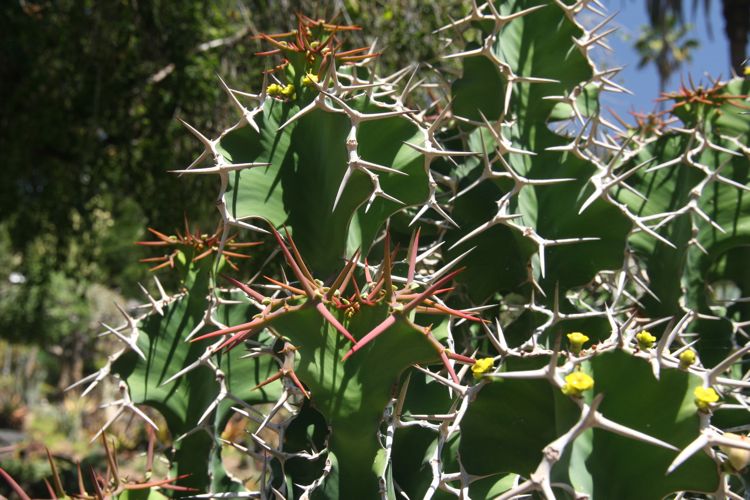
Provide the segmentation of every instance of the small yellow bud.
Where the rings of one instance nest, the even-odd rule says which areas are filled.
[[[570,344],[570,350],[572,353],[577,355],[581,350],[584,344],[590,340],[588,336],[580,332],[572,332],[567,334],[567,337]]]
[[[697,407],[702,411],[706,411],[710,410],[711,405],[719,401],[719,396],[713,388],[709,387],[704,387],[700,386],[695,388],[694,393],[695,399],[694,401]]]
[[[680,365],[681,368],[686,369],[695,362],[697,357],[696,353],[693,349],[689,348],[684,351],[679,355]]]
[[[289,84],[284,86],[274,83],[268,85],[266,91],[269,96],[276,97],[293,97],[295,89],[293,84]]]
[[[284,88],[280,85],[275,83],[273,83],[267,86],[267,93],[269,96],[276,97],[281,95]]]
[[[303,76],[302,81],[303,86],[308,87],[314,87],[314,84],[318,83],[319,80],[317,75],[316,75],[312,73],[308,73]]]
[[[494,359],[490,357],[479,359],[473,364],[471,368],[474,378],[478,379],[482,378],[482,375],[492,369],[494,365]]]
[[[746,467],[750,461],[750,450],[735,447],[728,445],[719,445],[719,448],[727,455],[728,459],[732,466],[736,471],[740,471]],[[750,440],[747,436],[730,433],[724,433],[722,437],[733,440],[736,440],[745,444],[750,444]]]
[[[295,88],[293,84],[288,84],[281,90],[281,94],[286,97],[291,97],[293,96],[295,92]]]
[[[565,377],[565,384],[562,388],[563,394],[573,397],[581,397],[582,393],[593,388],[594,386],[594,381],[592,377],[585,373],[580,371],[574,371]]]
[[[636,335],[636,339],[638,343],[638,347],[642,350],[650,349],[656,341],[658,339],[649,332],[644,330]]]

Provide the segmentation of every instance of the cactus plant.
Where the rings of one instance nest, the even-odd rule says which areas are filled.
[[[383,78],[377,74],[373,49],[342,47],[348,28],[300,16],[292,33],[260,36],[271,48],[262,54],[278,58],[257,95],[233,90],[221,82],[242,117],[213,140],[186,124],[205,149],[181,175],[216,175],[221,229],[214,239],[157,234],[160,246],[179,245],[158,266],[173,264],[182,284],[179,292],[150,299],[141,316],[126,314],[123,326],[107,329],[127,344],[103,369],[82,381],[94,385],[106,376],[119,379],[118,414],[128,410],[148,420],[138,406],[150,405],[162,413],[176,444],[171,458],[183,484],[202,490],[196,497],[356,498],[513,497],[536,492],[547,498],[660,498],[680,491],[740,499],[745,494],[748,441],[738,434],[750,424],[745,395],[749,280],[745,266],[750,230],[747,83],[741,80],[687,86],[664,97],[673,104],[665,114],[639,117],[635,124],[609,122],[599,107],[599,94],[624,90],[611,79],[618,70],[598,68],[590,53],[605,42],[609,20],[595,0],[518,0],[477,4],[441,32],[453,39],[444,59],[457,61],[462,74],[454,81],[414,67]],[[260,479],[252,492],[226,474],[221,461],[222,446],[234,446],[258,460]],[[268,256],[219,278],[237,256],[234,230],[249,231],[262,240]],[[256,420],[246,443],[223,441],[220,433],[233,411]],[[582,11],[601,17],[600,24],[584,25]],[[277,438],[264,440],[259,429],[271,430]]]

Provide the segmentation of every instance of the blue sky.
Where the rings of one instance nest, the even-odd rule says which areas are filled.
[[[620,11],[611,24],[619,28],[617,32],[609,36],[608,41],[614,52],[600,51],[596,56],[597,60],[604,62],[606,67],[626,66],[614,80],[632,91],[635,95],[617,94],[603,95],[602,104],[615,110],[623,118],[629,110],[650,111],[656,106],[654,100],[658,95],[658,79],[655,65],[649,65],[641,70],[637,68],[639,57],[633,46],[642,26],[648,24],[645,0],[602,0],[611,13]],[[686,20],[694,26],[691,37],[699,40],[701,46],[693,52],[693,61],[682,68],[680,73],[686,77],[689,73],[696,82],[706,74],[727,79],[730,75],[730,68],[727,42],[724,33],[724,24],[721,15],[721,1],[713,0],[710,7],[709,17],[713,35],[712,40],[708,35],[706,16],[701,5],[694,16],[692,12],[692,2],[685,1],[686,10]],[[681,80],[677,74],[668,85],[667,89],[677,89]]]

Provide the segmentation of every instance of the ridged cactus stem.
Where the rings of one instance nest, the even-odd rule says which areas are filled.
[[[748,421],[745,369],[748,345],[750,279],[745,271],[750,239],[747,97],[749,84],[741,79],[686,87],[663,97],[670,105],[660,115],[635,115],[635,124],[602,117],[600,94],[626,91],[613,80],[620,68],[599,68],[592,55],[607,43],[612,18],[596,0],[515,0],[472,3],[465,15],[437,32],[452,37],[442,58],[459,67],[462,74],[451,82],[413,66],[383,78],[374,72],[374,47],[344,48],[342,38],[352,29],[299,15],[293,32],[259,37],[271,48],[261,54],[276,58],[257,94],[238,91],[220,82],[241,118],[212,140],[186,123],[203,150],[180,175],[217,175],[220,228],[214,235],[160,233],[143,247],[168,251],[145,259],[159,271],[174,268],[184,288],[168,295],[159,282],[139,314],[123,311],[125,323],[105,329],[125,344],[102,369],[81,381],[86,393],[107,377],[117,377],[116,414],[132,413],[149,422],[146,405],[162,413],[173,436],[185,436],[171,457],[205,497],[238,495],[281,498],[510,498],[533,493],[549,498],[661,498],[686,492],[736,498],[747,492],[736,476],[745,474]],[[261,464],[256,492],[231,479],[221,465],[221,446],[231,446]],[[222,429],[233,414],[249,417],[248,438],[224,439]],[[235,230],[263,243],[250,260]]]

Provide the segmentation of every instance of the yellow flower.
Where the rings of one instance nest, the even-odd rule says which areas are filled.
[[[719,402],[719,396],[713,388],[709,387],[704,387],[700,386],[695,388],[694,393],[695,399],[694,401],[699,410],[708,411],[713,403]]]
[[[574,397],[580,397],[584,391],[592,389],[594,385],[594,381],[592,377],[585,373],[580,371],[574,371],[565,377],[565,384],[562,388],[563,394]]]
[[[743,72],[745,76],[749,76],[750,74],[750,66],[745,66]]]
[[[644,330],[636,335],[636,339],[638,343],[638,345],[641,350],[645,350],[651,348],[656,341],[658,339],[649,332]]]
[[[570,351],[577,355],[581,350],[584,344],[590,340],[588,336],[580,332],[572,332],[567,334],[567,337],[570,344]]]
[[[679,355],[680,365],[681,368],[686,369],[695,362],[697,357],[696,353],[693,349],[689,348],[684,351]]]
[[[319,82],[318,76],[312,73],[308,73],[303,76],[302,81],[303,86],[308,87],[314,87],[314,84]]]
[[[492,369],[494,364],[494,359],[490,357],[479,359],[473,364],[471,368],[474,378],[478,379],[482,377],[482,375]]]

